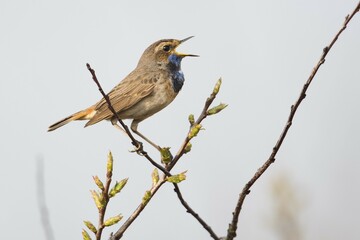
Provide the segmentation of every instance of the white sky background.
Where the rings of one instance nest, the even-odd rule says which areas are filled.
[[[322,51],[339,29],[345,17],[355,6],[358,1],[331,0],[299,1],[181,1],[47,1],[1,1],[0,6],[0,53],[0,100],[2,104],[2,116],[0,120],[0,186],[1,190],[0,221],[2,239],[44,239],[36,197],[36,158],[43,157],[45,166],[46,199],[56,239],[81,239],[82,220],[97,221],[97,211],[89,193],[94,187],[92,175],[104,176],[107,153],[112,150],[115,160],[114,180],[129,177],[129,182],[121,194],[110,202],[109,216],[122,213],[126,219],[140,202],[144,193],[151,185],[150,175],[153,167],[144,159],[127,151],[132,148],[129,140],[106,122],[84,129],[85,122],[76,122],[49,134],[45,131],[49,125],[74,112],[91,105],[100,99],[100,95],[85,66],[88,61],[95,70],[104,88],[107,92],[133,69],[145,48],[155,41],[164,38],[184,38],[192,35],[196,36],[181,47],[182,52],[200,54],[200,58],[185,58],[182,66],[187,81],[176,100],[166,109],[140,124],[139,130],[162,146],[171,146],[174,153],[185,137],[188,127],[187,117],[190,113],[199,114],[217,79],[221,76],[224,82],[215,103],[224,102],[230,105],[224,112],[203,121],[205,128],[193,142],[193,152],[184,156],[175,168],[174,173],[188,170],[188,179],[180,185],[186,200],[215,231],[219,236],[225,235],[238,194],[256,170],[268,157],[284,125],[290,109]],[[360,14],[357,15],[331,51],[312,84],[275,162],[256,184],[245,202],[239,222],[238,239],[279,239],[271,225],[272,214],[271,181],[279,175],[286,173],[302,205],[299,215],[303,239],[359,239],[360,190],[359,186],[360,156],[360,66]],[[181,206],[170,184],[166,184],[157,194],[140,216],[124,235],[124,239],[210,239],[208,234]],[[158,154],[149,146],[144,145],[152,157],[157,158]],[[108,238],[110,232],[105,230],[104,239]]]

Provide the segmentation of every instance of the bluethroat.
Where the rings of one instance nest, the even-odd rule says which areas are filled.
[[[184,75],[181,69],[181,62],[183,58],[188,56],[197,57],[198,55],[178,53],[175,48],[192,37],[189,37],[182,40],[170,39],[166,39],[160,40],[150,45],[143,53],[135,69],[107,94],[113,107],[117,113],[120,119],[133,119],[131,126],[131,130],[160,151],[160,147],[151,141],[137,130],[139,123],[149,117],[163,109],[173,101],[181,89],[184,83]],[[123,130],[117,123],[116,118],[109,109],[105,99],[103,97],[99,102],[81,111],[75,113],[57,122],[49,127],[47,131],[52,131],[74,120],[89,120],[85,125],[85,127],[95,124],[103,120],[110,120],[114,126]]]

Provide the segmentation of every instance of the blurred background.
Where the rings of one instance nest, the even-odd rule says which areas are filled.
[[[107,217],[122,213],[125,219],[137,208],[145,191],[151,187],[151,174],[153,167],[143,158],[128,152],[132,147],[128,138],[117,131],[107,121],[85,129],[84,122],[76,122],[50,133],[46,132],[49,125],[98,101],[101,97],[85,66],[88,62],[95,69],[104,89],[108,91],[133,69],[142,53],[148,45],[162,38],[181,38],[197,36],[180,47],[182,52],[198,54],[202,57],[184,59],[182,66],[186,81],[182,91],[171,105],[139,126],[139,130],[160,145],[169,147],[176,152],[186,135],[188,128],[187,116],[192,113],[198,116],[218,77],[224,78],[222,88],[214,104],[222,102],[229,104],[228,108],[217,115],[207,118],[203,123],[204,129],[193,142],[193,150],[181,159],[172,173],[188,170],[186,181],[179,184],[185,199],[215,231],[220,237],[225,235],[239,193],[245,184],[268,157],[286,121],[291,107],[325,47],[340,28],[346,15],[354,9],[357,1],[340,0],[266,1],[135,1],[46,1],[42,0],[22,1],[4,1],[0,2],[0,27],[2,34],[0,41],[0,99],[3,111],[0,120],[0,187],[2,191],[0,203],[0,223],[3,239],[45,239],[39,208],[39,190],[36,178],[37,168],[43,166],[45,199],[55,239],[81,239],[82,220],[97,222],[97,210],[88,190],[96,188],[91,177],[97,175],[104,180],[107,154],[110,149],[115,159],[114,180],[129,177],[128,183],[120,195],[111,201]],[[303,103],[300,107],[289,133],[274,163],[255,185],[245,201],[238,225],[238,239],[359,239],[360,189],[360,124],[360,15],[355,17],[330,53],[314,80]],[[123,239],[210,239],[209,235],[181,205],[170,184],[166,184],[156,195],[141,215],[126,232]],[[145,149],[157,160],[159,153],[145,143]],[[117,228],[113,227],[104,232],[104,240]]]

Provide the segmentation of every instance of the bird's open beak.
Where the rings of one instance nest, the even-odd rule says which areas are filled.
[[[182,53],[176,52],[176,55],[182,58],[190,56],[188,57],[199,57],[199,55],[189,54]],[[191,36],[189,37],[188,37],[184,39],[180,40],[180,41],[179,45],[190,39],[194,37],[195,36]]]

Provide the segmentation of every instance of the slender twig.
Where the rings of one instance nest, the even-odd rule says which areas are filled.
[[[97,240],[101,240],[101,237],[103,229],[105,228],[104,221],[106,211],[109,200],[109,192],[110,186],[112,179],[112,171],[107,171],[106,180],[106,181],[103,191],[102,189],[102,194],[104,203],[102,207],[102,208],[99,209],[99,216],[98,225],[98,229],[96,233],[96,238]]]
[[[165,175],[161,177],[163,178],[155,185],[150,189],[150,199],[145,203],[141,203],[136,209],[133,213],[125,222],[120,228],[117,232],[111,235],[110,240],[117,240],[121,238],[127,229],[140,214],[147,204],[152,198],[157,191],[166,181]],[[216,86],[217,90],[214,90],[210,96],[206,101],[202,112],[194,125],[196,124],[200,124],[202,120],[206,118],[208,109],[215,98],[218,91],[219,91],[221,80],[219,80]],[[190,139],[187,135],[177,154],[172,161],[166,168],[168,174],[164,174],[167,176],[171,176],[170,171],[175,165],[181,156],[184,154],[185,148]],[[210,227],[204,227],[208,226],[200,217],[201,221],[197,218],[196,218],[204,228],[208,231],[211,236],[217,236],[213,232]],[[218,239],[217,237],[213,239]],[[107,103],[110,104],[112,103]]]
[[[132,143],[137,150],[136,150],[139,154],[143,156],[154,166],[160,170],[165,174],[168,176],[172,176],[171,175],[168,170],[167,170],[162,166],[152,159],[143,148],[140,142],[134,138],[134,137],[127,126],[120,118],[113,107],[108,97],[103,90],[98,80],[94,69],[93,70],[88,62],[86,65],[91,74],[94,81],[98,87],[99,90],[102,95],[106,101],[109,109],[113,114],[126,132],[130,139],[131,139]]]
[[[166,181],[165,177],[164,175],[160,181],[150,189],[150,199],[145,203],[141,203],[132,214],[121,227],[118,231],[111,235],[109,240],[117,240],[121,238],[127,229],[140,214],[147,204],[155,194]],[[174,183],[174,191],[175,191],[183,206],[186,208],[187,212],[191,214],[204,228],[211,236],[214,240],[219,240],[219,238],[207,223],[190,207],[183,197],[179,188],[177,184]]]
[[[345,20],[341,28],[332,40],[329,45],[324,48],[320,59],[315,66],[312,71],[309,77],[303,87],[301,91],[299,96],[294,105],[291,106],[291,110],[286,123],[278,140],[273,148],[271,153],[269,157],[263,165],[259,168],[251,179],[247,182],[242,191],[239,195],[239,198],[237,202],[236,207],[233,213],[233,217],[228,229],[227,240],[231,240],[236,237],[236,233],[239,215],[242,208],[243,203],[246,197],[250,193],[250,189],[257,180],[268,168],[275,160],[275,157],[281,146],[286,136],[288,131],[292,124],[293,119],[299,106],[306,96],[306,92],[321,65],[325,62],[325,58],[330,50],[333,46],[342,32],[346,29],[347,25],[353,17],[360,9],[360,1],[351,14],[346,16]]]
[[[217,93],[216,91],[213,91],[209,97],[207,99],[200,115],[193,125],[194,126],[195,126],[201,123],[207,116],[208,115],[207,112],[210,106],[216,97]],[[189,135],[188,133],[180,148],[175,156],[171,162],[166,168],[169,172],[173,168],[184,153],[185,151],[185,149],[190,140]],[[219,79],[221,85],[221,78],[220,80]],[[190,127],[190,129],[189,132],[191,129]]]
[[[166,181],[166,180],[163,175],[163,178],[159,180],[157,184],[152,187],[149,191],[150,191],[150,197],[146,202],[142,202],[136,209],[132,214],[120,228],[115,233],[110,236],[109,240],[118,240],[122,237],[124,233],[127,229],[140,214],[143,211],[147,204],[152,198],[155,194]]]
[[[219,238],[207,223],[192,209],[184,199],[178,185],[179,184],[173,183],[174,187],[174,191],[175,191],[182,205],[186,208],[187,212],[193,216],[202,226],[206,229],[213,239],[218,240],[219,240]]]
[[[37,161],[37,172],[36,176],[37,184],[37,196],[38,204],[40,212],[41,221],[45,235],[45,239],[48,240],[53,240],[55,239],[50,220],[48,208],[46,204],[45,193],[44,169],[44,163],[43,159],[39,157]]]

